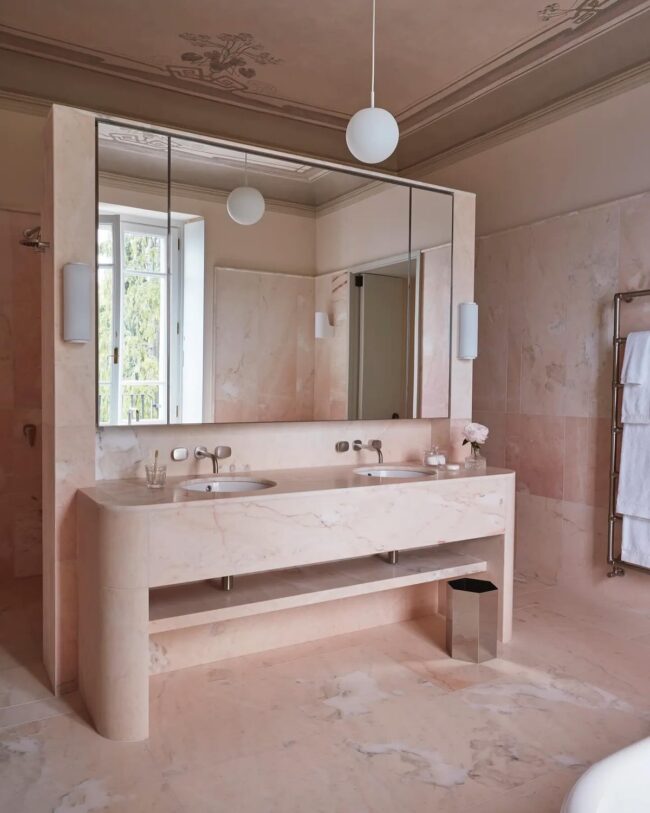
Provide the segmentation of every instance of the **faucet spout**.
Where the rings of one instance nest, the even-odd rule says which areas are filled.
[[[376,451],[378,455],[378,463],[382,464],[383,462],[382,441],[377,439],[368,441],[369,442],[364,445],[361,440],[355,440],[353,443],[353,449],[356,451],[365,450]]]
[[[227,446],[217,446],[214,451],[214,453],[208,451],[206,447],[200,446],[195,448],[194,455],[197,460],[208,458],[212,461],[213,473],[218,475],[219,471],[219,461],[230,457],[232,453],[231,447]]]
[[[208,451],[206,447],[196,447],[194,453],[195,459],[202,459],[209,458],[212,462],[213,473],[218,475],[218,459],[216,455]]]

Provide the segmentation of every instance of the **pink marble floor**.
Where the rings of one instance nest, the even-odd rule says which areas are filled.
[[[560,588],[533,584],[518,584],[515,635],[495,661],[478,666],[451,661],[442,649],[443,624],[435,618],[397,624],[152,678],[152,736],[147,743],[121,744],[102,739],[88,726],[76,697],[56,701],[39,695],[37,669],[18,676],[10,671],[31,662],[29,650],[20,655],[10,627],[20,623],[15,608],[4,606],[1,631],[13,652],[0,663],[0,693],[6,706],[0,713],[0,809],[3,813],[190,812],[233,810],[242,813],[432,811],[448,813],[556,813],[567,790],[589,763],[649,734],[650,613],[614,604],[595,606],[576,599]]]

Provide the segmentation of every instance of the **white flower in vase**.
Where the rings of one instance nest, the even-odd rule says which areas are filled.
[[[485,459],[481,453],[481,447],[486,442],[489,435],[489,429],[485,426],[481,424],[472,422],[467,424],[463,430],[463,445],[470,444],[471,450],[471,455],[465,459],[465,468],[470,469],[484,469],[486,465]]]

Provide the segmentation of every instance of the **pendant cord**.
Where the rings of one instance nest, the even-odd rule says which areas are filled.
[[[244,185],[248,187],[248,173],[247,168],[248,154],[246,151],[245,155],[244,168]]]
[[[376,0],[372,0],[372,42],[371,49],[372,53],[371,64],[371,107],[375,107],[375,41],[376,21],[375,23],[376,15]]]

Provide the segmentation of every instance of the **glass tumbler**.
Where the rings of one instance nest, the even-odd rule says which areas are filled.
[[[148,488],[159,489],[165,485],[166,479],[166,465],[145,465],[146,477],[146,484]]]

